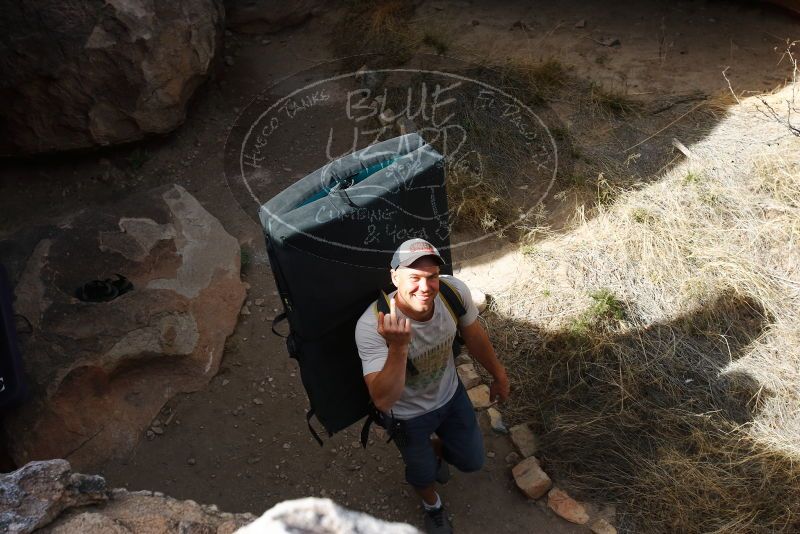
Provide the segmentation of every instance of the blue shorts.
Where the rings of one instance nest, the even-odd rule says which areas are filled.
[[[485,457],[482,436],[473,407],[460,380],[458,386],[452,398],[440,408],[408,420],[404,420],[406,440],[403,446],[398,446],[406,466],[405,473],[407,482],[415,488],[426,488],[435,482],[438,465],[438,461],[430,441],[430,436],[435,433],[441,440],[443,445],[443,456],[446,461],[463,472],[473,472],[482,468]]]

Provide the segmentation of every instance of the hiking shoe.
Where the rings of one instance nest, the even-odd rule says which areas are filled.
[[[449,480],[451,475],[450,474],[449,465],[443,458],[439,458],[436,476],[436,481],[441,484],[446,484]]]
[[[425,510],[425,516],[424,521],[425,529],[428,534],[452,534],[453,530],[450,522],[443,506],[433,510]]]

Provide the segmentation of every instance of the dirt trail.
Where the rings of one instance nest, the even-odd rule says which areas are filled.
[[[242,317],[234,335],[228,341],[220,373],[204,391],[171,399],[164,411],[165,432],[151,440],[143,438],[131,458],[97,467],[113,486],[161,491],[175,497],[216,504],[225,511],[259,513],[281,500],[306,496],[328,496],[347,506],[386,519],[420,523],[418,501],[403,482],[402,465],[394,445],[376,442],[364,451],[356,444],[358,429],[351,429],[326,441],[322,450],[311,438],[303,421],[307,403],[295,363],[289,359],[282,340],[270,334],[269,323],[280,306],[266,259],[261,229],[238,207],[225,182],[222,159],[224,140],[236,116],[259,92],[281,78],[330,58],[330,13],[303,26],[273,36],[226,36],[226,54],[234,59],[217,80],[202,89],[190,107],[186,124],[173,134],[133,147],[122,147],[102,153],[11,163],[0,174],[0,233],[5,234],[66,215],[79,208],[112,201],[133,191],[175,181],[188,189],[252,253],[244,275],[250,286],[251,315]],[[650,8],[640,2],[543,4],[537,7],[528,2],[508,2],[499,7],[478,2],[424,2],[417,11],[419,23],[439,24],[443,33],[453,40],[453,53],[502,57],[516,52],[537,58],[555,56],[595,79],[621,85],[638,95],[667,95],[694,90],[710,93],[726,86],[720,73],[726,65],[736,63],[729,75],[737,89],[762,90],[776,85],[774,46],[779,46],[793,24],[791,17],[772,8],[746,4],[652,2]],[[481,472],[470,475],[457,474],[441,493],[459,532],[585,532],[586,528],[569,525],[516,491],[504,458],[511,450],[508,439],[487,431],[485,448],[492,453]],[[513,265],[493,271],[483,257],[475,268],[463,271],[494,290],[498,277],[513,276]],[[316,168],[299,156],[292,170],[303,174]],[[620,38],[621,46],[601,46],[596,41],[611,36]],[[141,167],[130,164],[135,150],[147,155]],[[754,17],[762,23],[762,31],[752,31]],[[464,256],[459,267],[469,267],[471,258]],[[644,137],[663,126],[656,121]],[[264,306],[255,306],[255,299],[264,299]],[[111,180],[102,178],[112,168]],[[585,28],[573,27],[585,19]]]

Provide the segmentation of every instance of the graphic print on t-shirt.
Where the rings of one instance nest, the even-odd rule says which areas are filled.
[[[418,372],[415,376],[410,373],[406,373],[406,387],[416,390],[424,389],[440,380],[445,370],[452,353],[452,346],[455,335],[450,335],[441,342],[419,354],[414,354],[413,341],[409,353],[409,358]]]

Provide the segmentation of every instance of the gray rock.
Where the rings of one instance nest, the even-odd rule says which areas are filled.
[[[239,243],[181,186],[168,186],[140,194],[105,210],[89,210],[74,217],[70,226],[36,244],[15,288],[17,311],[30,319],[36,334],[22,340],[31,391],[31,401],[11,412],[3,419],[10,453],[19,466],[34,458],[64,458],[83,470],[115,457],[127,456],[169,398],[177,393],[195,391],[206,385],[218,369],[226,337],[232,333],[246,292],[239,276]],[[97,278],[113,277],[113,273],[123,273],[135,285],[133,290],[107,303],[83,303],[71,296],[78,286]]]
[[[548,475],[542,469],[538,460],[534,457],[529,457],[513,467],[512,472],[515,481],[518,487],[530,498],[535,500],[543,496],[552,486],[552,482]]]
[[[3,104],[0,110],[0,155],[43,153],[116,144],[138,140],[149,134],[162,134],[174,129],[184,121],[188,100],[212,70],[214,59],[221,47],[224,12],[221,0],[177,0],[169,2],[153,2],[110,0],[106,2],[88,2],[80,0],[38,0],[33,3],[11,3],[4,7],[0,23],[0,48],[4,49],[0,86]]]
[[[586,524],[589,520],[589,515],[584,505],[571,497],[563,490],[554,486],[548,493],[547,506],[559,516],[575,524]]]
[[[601,45],[609,47],[620,46],[621,42],[619,38],[613,37],[605,37],[596,41]]]
[[[535,454],[538,449],[538,441],[535,435],[527,424],[520,424],[510,428],[510,435],[513,443],[524,459]]]
[[[70,464],[64,459],[32,462],[13,472],[0,476],[0,531],[15,534],[29,533],[50,523],[64,510],[71,507],[82,506],[107,500],[105,480],[101,477],[76,474],[71,473]]]
[[[470,287],[471,298],[480,313],[481,313],[486,309],[488,301],[487,295],[481,290],[477,288]]]
[[[470,356],[464,352],[463,351],[456,357],[455,362],[456,366],[458,366],[466,364],[472,364],[473,362]]]
[[[490,400],[490,390],[488,386],[484,384],[481,384],[466,391],[473,406],[476,410],[482,410],[491,406],[492,404]]]
[[[590,525],[590,530],[595,534],[617,534],[617,530],[610,522],[603,518],[599,518]]]
[[[466,389],[470,389],[477,386],[482,382],[472,363],[462,364],[457,366],[457,373],[461,381]]]
[[[508,434],[509,432],[508,428],[506,427],[502,418],[502,414],[495,408],[491,407],[487,411],[488,416],[490,421],[490,425],[493,431],[503,434]]]

